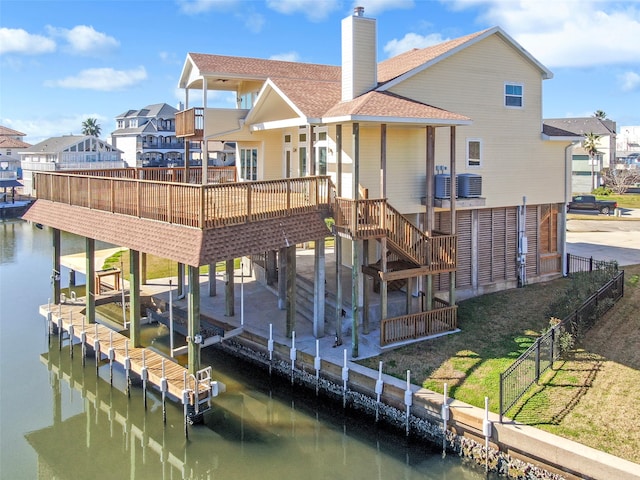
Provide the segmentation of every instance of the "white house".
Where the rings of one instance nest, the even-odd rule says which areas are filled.
[[[20,152],[24,187],[23,194],[32,195],[36,187],[33,183],[33,171],[61,171],[95,169],[116,168],[124,168],[125,164],[121,157],[123,152],[97,137],[80,135],[68,135],[59,137],[51,137]]]
[[[4,126],[0,126],[0,179],[5,180],[11,180],[15,181],[22,178],[19,152],[31,147],[31,144],[23,141],[23,138],[26,134],[9,128]]]

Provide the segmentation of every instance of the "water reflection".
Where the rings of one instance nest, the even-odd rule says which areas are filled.
[[[0,258],[0,477],[13,479],[159,479],[163,478],[290,479],[485,479],[481,469],[464,466],[456,457],[449,456],[443,461],[438,452],[431,452],[423,445],[406,444],[405,439],[374,428],[370,420],[360,421],[296,389],[292,391],[288,382],[271,381],[266,373],[210,348],[203,352],[202,365],[213,365],[215,377],[228,385],[227,393],[217,398],[205,425],[190,428],[190,441],[184,440],[182,406],[167,403],[167,423],[163,426],[160,394],[148,390],[148,408],[145,412],[141,388],[133,387],[130,399],[125,394],[125,376],[122,370],[114,367],[114,387],[110,387],[108,363],[101,367],[97,377],[92,358],[83,367],[79,346],[71,361],[67,345],[59,352],[56,337],[46,337],[44,320],[36,311],[51,293],[51,231],[23,222],[5,222],[0,232],[3,252]],[[159,349],[167,348],[168,340],[165,327],[151,326],[142,337]],[[63,234],[62,253],[84,252],[84,239]]]
[[[409,479],[484,478],[478,469],[466,469],[453,459],[443,461],[437,452],[425,451],[425,446],[408,444],[400,437],[365,426],[340,412],[320,407],[315,397],[296,396],[282,384],[277,390],[245,390],[245,382],[255,383],[240,371],[227,378],[229,391],[216,399],[212,412],[206,415],[206,425],[191,427],[189,441],[184,437],[182,410],[177,404],[167,409],[167,424],[163,426],[160,396],[149,391],[148,408],[145,412],[141,390],[133,387],[130,399],[126,396],[123,372],[115,372],[113,388],[109,383],[108,367],[101,367],[98,377],[90,360],[84,368],[77,354],[72,360],[67,346],[58,351],[57,340],[52,340],[52,347],[40,357],[49,370],[53,397],[52,425],[27,434],[26,439],[37,453],[39,478],[123,478],[138,479],[179,478],[280,479],[287,478],[324,479],[378,479],[401,478]],[[82,405],[80,413],[62,415],[64,402]],[[253,372],[261,387],[269,386],[270,380]]]

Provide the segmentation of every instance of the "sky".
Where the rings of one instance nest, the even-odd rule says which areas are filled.
[[[619,126],[640,125],[640,0],[208,0],[0,0],[0,125],[26,133],[24,140],[33,144],[53,136],[81,133],[83,120],[94,117],[102,129],[100,137],[108,140],[115,129],[115,117],[131,109],[139,109],[151,104],[164,103],[177,106],[184,96],[177,83],[188,52],[192,52],[340,65],[340,23],[358,4],[365,7],[365,16],[377,19],[378,43],[378,62],[413,48],[421,48],[497,25],[555,74],[543,83],[543,112],[544,118],[586,117],[601,109]],[[208,96],[209,105],[232,107],[231,98]]]

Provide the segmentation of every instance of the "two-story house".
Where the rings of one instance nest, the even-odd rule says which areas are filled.
[[[430,309],[441,300],[453,305],[456,298],[533,282],[561,273],[564,248],[564,204],[569,194],[569,174],[565,149],[570,140],[542,135],[542,82],[553,74],[498,26],[423,49],[415,49],[378,63],[376,56],[376,22],[359,8],[342,22],[342,66],[332,66],[194,53],[188,54],[178,85],[186,91],[187,109],[177,114],[177,135],[194,140],[211,139],[237,142],[239,177],[246,180],[262,180],[313,175],[329,175],[336,186],[336,196],[345,199],[334,215],[342,218],[337,232],[343,255],[336,261],[353,270],[354,317],[360,316],[372,288],[381,295],[381,319],[387,315],[386,290],[399,283],[409,294],[426,296],[421,308]],[[456,247],[438,247],[454,257],[450,264],[430,251],[426,258],[416,251],[422,241],[437,243],[441,234],[449,235]],[[210,108],[205,101],[209,90],[232,90],[238,98],[237,109]],[[357,227],[362,209],[363,191],[380,230],[369,235]],[[189,90],[202,90],[203,106],[189,105]]]
[[[122,158],[129,166],[140,167],[177,166],[184,165],[185,146],[184,139],[175,137],[175,113],[179,110],[165,103],[151,104],[139,110],[129,110],[116,117],[116,130],[111,133],[111,144],[123,152]],[[199,144],[191,147],[190,154],[191,158],[199,159]]]
[[[185,139],[185,159],[193,143],[199,143],[205,159],[216,142],[235,143],[238,182],[203,164],[199,174],[191,167],[152,178],[144,171],[59,174],[39,174],[38,198],[25,218],[86,237],[89,253],[94,239],[128,247],[131,252],[132,305],[136,303],[139,253],[148,253],[176,261],[188,270],[189,370],[194,374],[199,368],[199,350],[193,340],[199,329],[199,267],[226,261],[225,314],[233,317],[233,260],[242,256],[259,257],[266,282],[277,286],[277,305],[286,312],[285,333],[291,338],[296,323],[296,245],[314,242],[313,335],[351,335],[352,356],[358,356],[358,335],[379,331],[381,346],[456,330],[457,326],[457,299],[555,277],[563,273],[565,219],[564,206],[570,194],[570,139],[542,132],[542,82],[553,75],[498,26],[379,62],[376,57],[376,23],[359,8],[342,22],[342,65],[334,66],[195,53],[188,54],[178,84],[185,91],[186,109],[176,113],[176,137]],[[207,103],[208,91],[234,91],[238,108],[211,108]],[[335,235],[335,285],[326,286],[325,237]],[[326,288],[336,292],[335,309],[325,309]],[[138,319],[131,315],[132,343],[139,344]],[[189,105],[193,89],[203,101],[201,106]],[[67,187],[72,182],[86,186],[86,192]],[[331,232],[322,217],[333,217]],[[343,277],[352,280],[343,295]],[[184,269],[179,269],[179,281],[184,288]]]
[[[544,120],[544,133],[551,138],[558,138],[563,137],[568,140],[573,139],[571,150],[571,185],[573,193],[589,193],[601,185],[602,170],[608,168],[615,168],[616,160],[616,123],[612,120],[593,117],[581,117],[579,118],[557,118]],[[598,152],[592,159],[584,147],[585,136],[591,133],[598,135],[597,146]]]
[[[126,165],[121,158],[122,152],[105,141],[93,136],[77,135],[67,135],[59,137],[51,137],[20,152],[24,186],[23,193],[27,195],[32,195],[36,187],[33,180],[34,173],[43,171],[54,172],[62,172],[72,170],[93,170],[122,168]]]
[[[19,152],[32,146],[23,140],[26,134],[9,128],[4,126],[0,126],[0,180],[4,185],[11,186],[19,186],[17,180],[22,179],[22,174]]]

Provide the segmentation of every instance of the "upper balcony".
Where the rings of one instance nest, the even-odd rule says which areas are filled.
[[[176,137],[181,138],[188,137],[192,140],[202,140],[204,137],[204,108],[200,107],[192,108],[182,111],[176,113]]]
[[[176,137],[181,138],[188,138],[189,140],[196,141],[214,137],[217,133],[234,131],[242,127],[242,122],[246,117],[249,110],[241,108],[209,108],[195,107],[176,113]]]

